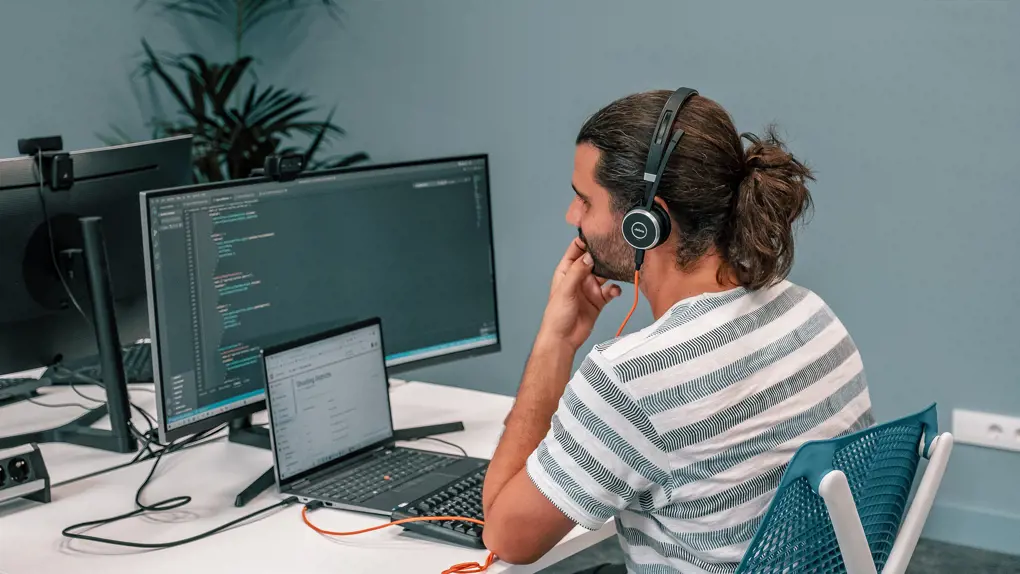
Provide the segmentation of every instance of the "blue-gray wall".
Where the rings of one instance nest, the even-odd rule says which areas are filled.
[[[113,125],[137,139],[144,139],[152,133],[145,123],[158,108],[153,107],[149,83],[143,80],[132,82],[130,78],[140,60],[143,36],[158,51],[197,51],[204,54],[229,54],[231,44],[206,25],[195,26],[181,34],[171,17],[159,17],[153,2],[137,10],[135,1],[30,0],[0,2],[0,158],[16,155],[18,138],[58,134],[63,136],[65,149],[81,149],[103,145],[98,135],[114,135]],[[175,108],[165,107],[165,112],[173,112]],[[163,93],[164,104],[170,103]]]
[[[938,402],[943,426],[956,406],[1020,416],[1018,349],[1020,254],[1018,147],[1020,124],[1020,5],[988,2],[781,3],[575,0],[496,2],[432,0],[428,2],[349,2],[343,26],[322,20],[309,27],[305,50],[273,64],[274,78],[299,84],[340,104],[340,121],[351,133],[343,148],[368,150],[380,161],[484,151],[490,153],[503,353],[417,373],[423,379],[513,394],[545,301],[550,270],[575,231],[562,220],[571,193],[573,138],[584,117],[617,96],[650,88],[696,87],[731,111],[741,130],[757,130],[774,119],[784,129],[794,150],[817,169],[815,217],[801,235],[793,279],[817,291],[837,312],[861,346],[877,415],[885,420]],[[1020,454],[960,446],[956,450],[927,532],[934,537],[1004,550],[1020,551]],[[609,338],[627,310],[628,292],[600,320],[594,338]],[[643,307],[632,324],[645,324],[651,317]]]
[[[730,110],[741,130],[757,130],[774,119],[788,135],[791,147],[817,170],[815,217],[801,234],[793,279],[817,291],[841,315],[862,350],[877,415],[886,420],[938,401],[944,427],[954,406],[1020,416],[1020,396],[1016,364],[1020,243],[1017,135],[1020,122],[1020,5],[1004,2],[790,3],[573,0],[497,2],[430,0],[426,2],[346,2],[343,22],[314,17],[291,29],[284,44],[301,48],[294,55],[280,56],[278,35],[262,34],[257,51],[271,81],[303,89],[338,107],[337,121],[350,133],[335,151],[368,150],[377,162],[476,152],[491,153],[493,204],[504,352],[414,373],[420,379],[513,394],[546,298],[549,272],[575,231],[562,220],[569,200],[574,134],[587,115],[617,96],[645,89],[692,85]],[[113,121],[143,132],[139,110],[126,78],[142,34],[175,49],[184,42],[150,13],[132,11],[133,3],[44,0],[3,5],[0,17],[0,154],[13,154],[15,138],[40,133],[63,133],[69,148],[95,145],[94,133]],[[1013,552],[1020,550],[1020,454],[958,446],[927,529],[929,537]],[[609,338],[625,313],[630,291],[600,319],[594,339]],[[643,306],[631,325],[647,324],[651,316]],[[25,61],[30,50],[40,53],[40,65]]]

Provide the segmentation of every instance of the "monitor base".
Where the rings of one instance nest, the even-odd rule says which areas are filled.
[[[106,404],[90,410],[85,414],[71,422],[56,428],[6,437],[0,437],[0,450],[28,444],[65,443],[119,453],[129,453],[136,452],[137,446],[132,436],[131,441],[125,441],[121,435],[111,430],[92,428],[93,424],[108,414]]]
[[[268,428],[253,425],[250,416],[246,416],[234,419],[229,424],[228,437],[228,441],[253,447],[267,450],[271,449],[269,433]]]

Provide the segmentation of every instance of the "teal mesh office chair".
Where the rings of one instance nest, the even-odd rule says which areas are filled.
[[[933,405],[922,412],[838,438],[805,443],[791,459],[777,492],[738,569],[737,574],[768,574],[791,573],[903,574],[918,541],[946,467],[953,445],[953,436],[948,432],[938,435],[937,408]],[[921,456],[929,460],[908,511],[907,504]]]

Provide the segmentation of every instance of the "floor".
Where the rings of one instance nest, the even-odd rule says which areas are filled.
[[[919,543],[907,572],[913,574],[1020,574],[1020,556],[1014,556],[922,539]],[[562,562],[544,570],[540,574],[569,574],[604,563],[623,563],[622,552],[613,537]]]

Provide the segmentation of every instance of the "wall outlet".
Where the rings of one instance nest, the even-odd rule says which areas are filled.
[[[999,449],[1016,451],[1020,452],[1020,418],[961,409],[953,409],[952,432],[956,443],[976,445]]]

